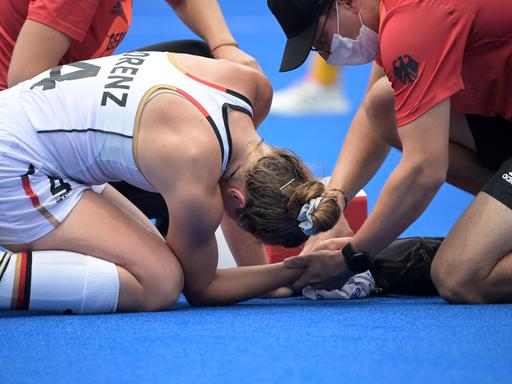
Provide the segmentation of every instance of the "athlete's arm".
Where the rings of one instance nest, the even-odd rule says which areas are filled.
[[[365,100],[363,100],[354,117],[333,171],[331,177],[328,188],[336,188],[344,191],[346,200],[350,201],[361,188],[374,176],[389,152],[389,147],[377,134],[375,129],[371,127],[366,111]],[[337,237],[351,236],[352,232],[343,214],[336,225],[331,230],[310,238],[306,244],[303,253],[308,253],[319,243],[324,240]],[[385,76],[384,70],[374,62],[368,83],[366,94],[378,80]],[[345,199],[341,199],[342,205],[343,210]]]
[[[71,43],[72,39],[66,35],[52,28],[38,22],[27,19],[21,29],[15,45],[7,76],[7,83],[9,87],[28,79],[48,69],[57,65],[68,49]]]
[[[214,192],[204,193],[201,186],[197,187],[193,186],[182,192],[175,191],[174,196],[165,195],[169,208],[171,223],[167,239],[168,244],[179,260],[184,272],[185,278],[184,294],[189,302],[193,305],[221,305],[233,303],[262,295],[272,290],[289,284],[297,279],[303,271],[299,270],[286,269],[282,264],[275,264],[243,267],[228,269],[217,269],[218,255],[217,245],[214,233],[216,228],[222,217],[222,207],[220,195],[214,197]],[[193,180],[181,180],[179,184],[188,185]]]
[[[225,214],[222,220],[221,226],[224,236],[235,261],[238,266],[262,265],[267,263],[267,259],[264,247],[264,245],[253,236],[239,227],[234,219]]]
[[[255,90],[254,94],[253,107],[253,119],[256,130],[259,126],[267,116],[269,112],[271,106],[273,91],[272,86],[270,82],[266,76],[259,72],[253,71],[252,80],[254,84],[253,86]]]
[[[217,71],[224,70],[225,75],[223,81],[230,88],[239,92],[249,99],[252,105],[253,111],[253,123],[256,130],[267,116],[271,106],[273,91],[272,86],[268,78],[261,72],[248,67],[234,64],[225,61],[222,68],[219,64],[216,65]]]
[[[260,69],[255,59],[238,48],[236,41],[232,35],[225,21],[224,17],[217,1],[213,0],[167,0],[176,13],[185,24],[194,32],[205,40],[212,51],[213,56],[218,59],[225,59],[252,67],[259,70]]]
[[[416,220],[429,204],[438,190],[445,181],[448,169],[448,160],[450,105],[450,99],[445,99],[419,118],[398,128],[398,133],[402,144],[403,154],[400,162],[388,179],[372,212],[362,227],[354,237],[352,241],[355,248],[368,252],[372,255],[376,255],[395,239],[410,225]]]

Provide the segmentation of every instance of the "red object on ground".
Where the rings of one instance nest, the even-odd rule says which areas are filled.
[[[345,210],[344,214],[353,232],[356,233],[362,225],[367,217],[368,211],[367,197],[365,191],[360,191],[352,200]],[[286,258],[300,253],[303,247],[303,244],[297,247],[287,248],[281,246],[267,245],[265,247],[269,263],[275,263],[280,262]]]

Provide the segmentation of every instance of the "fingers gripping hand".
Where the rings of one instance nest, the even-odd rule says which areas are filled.
[[[305,244],[304,249],[304,253],[309,253],[322,248],[318,246],[326,240],[335,238],[352,237],[353,233],[351,229],[347,224],[342,226],[342,223],[346,223],[346,220],[340,220],[331,230],[324,232],[318,234],[309,238]]]
[[[309,255],[300,255],[287,258],[283,261],[284,266],[289,269],[303,269],[309,267],[311,260],[312,254],[307,254]]]
[[[307,268],[300,278],[293,283],[292,287],[295,291],[301,289],[307,285],[321,285],[326,284],[330,286],[341,284],[339,281],[348,279],[350,275],[346,267],[344,260],[339,251],[323,250],[306,255],[301,255],[290,258],[284,260],[285,267],[293,269],[296,268]]]
[[[343,237],[341,238],[330,238],[317,242],[315,246],[308,253],[305,248],[301,253],[301,255],[323,250],[340,250],[348,243],[353,239],[350,237]]]

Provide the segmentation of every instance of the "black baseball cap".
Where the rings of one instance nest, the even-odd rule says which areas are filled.
[[[267,0],[267,5],[278,21],[287,37],[287,41],[284,52],[280,68],[280,72],[289,71],[295,69],[304,63],[314,42],[315,35],[320,15],[326,7],[332,0]]]

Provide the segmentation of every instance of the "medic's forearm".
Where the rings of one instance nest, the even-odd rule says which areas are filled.
[[[375,131],[371,126],[363,106],[356,113],[344,143],[331,177],[329,187],[338,188],[345,192],[349,201],[358,191],[364,187],[377,171],[385,159],[389,151],[390,147],[386,144],[376,135]]]
[[[178,16],[190,29],[204,39],[208,44],[211,49],[226,43],[234,43],[235,41],[225,21],[223,14],[217,1],[215,0],[166,0],[171,5]]]
[[[376,255],[394,240],[410,225],[416,220],[429,204],[445,180],[436,171],[430,171],[428,167],[416,166],[411,166],[402,161],[393,172],[386,183],[378,200],[371,214],[351,242],[355,248]]]

